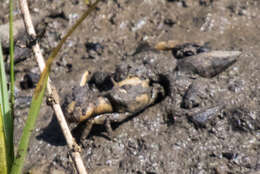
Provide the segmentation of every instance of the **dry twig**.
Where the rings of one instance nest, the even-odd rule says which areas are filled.
[[[52,100],[52,102],[51,103],[58,121],[60,125],[71,153],[72,158],[76,166],[77,170],[79,174],[87,174],[87,172],[84,165],[79,152],[80,152],[80,148],[77,144],[71,133],[67,124],[59,102],[59,97],[57,92],[55,88],[51,83],[50,77],[47,84],[47,89],[48,93]],[[19,0],[20,5],[25,25],[28,35],[32,37],[32,38],[36,38],[36,33],[32,22],[31,17],[29,10],[28,5],[26,0]],[[41,72],[44,70],[45,64],[44,59],[41,53],[40,48],[38,43],[36,43],[32,48],[36,58],[39,67]]]

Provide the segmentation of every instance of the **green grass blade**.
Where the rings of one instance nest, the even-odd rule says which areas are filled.
[[[44,75],[42,73],[39,83],[38,83],[34,93],[28,116],[23,132],[20,143],[18,149],[17,154],[12,167],[11,174],[20,174],[22,171],[23,166],[27,151],[31,134],[33,131],[35,124],[40,108],[44,94],[48,77],[48,74]]]
[[[8,173],[7,158],[5,139],[4,129],[3,124],[3,116],[2,111],[0,106],[0,173],[2,174],[6,174]]]
[[[14,111],[13,113],[14,109],[14,80],[15,82],[14,75],[14,46],[13,29],[13,0],[9,0],[9,35],[10,37],[9,42],[10,48],[9,46],[10,58],[10,74],[11,90],[10,97],[11,105],[11,109],[13,115]]]
[[[7,87],[7,83],[4,65],[4,63],[2,51],[1,42],[0,43],[0,103],[2,112],[3,120],[3,124],[5,139],[6,149],[7,155],[7,159],[8,169],[10,169],[12,164],[13,158],[13,134],[13,127],[12,125],[13,123],[10,110],[9,104],[9,100]]]
[[[20,174],[22,170],[27,151],[31,134],[34,128],[35,124],[40,108],[45,91],[48,79],[48,78],[52,63],[57,55],[62,46],[65,42],[66,40],[75,30],[90,13],[90,12],[94,10],[95,7],[100,0],[97,0],[80,18],[71,28],[68,32],[55,48],[53,50],[47,60],[45,68],[41,75],[40,79],[35,89],[27,119],[19,145],[17,154],[12,167],[11,174]]]
[[[9,41],[10,49],[9,47],[10,61],[10,80],[11,84],[10,88],[10,92],[11,114],[7,116],[10,117],[10,134],[7,136],[9,136],[8,145],[10,145],[10,151],[9,153],[11,162],[13,162],[14,158],[14,153],[13,134],[14,128],[13,130],[14,107],[15,102],[14,93],[14,85],[15,81],[14,68],[14,45],[13,26],[13,0],[9,0]]]
[[[11,106],[11,110],[12,120],[14,116],[14,106],[15,102],[14,93],[14,83],[15,79],[14,70],[14,44],[13,27],[13,0],[9,0],[9,33],[10,39],[9,41],[10,47],[9,51],[10,55],[10,79],[11,85],[10,96]]]

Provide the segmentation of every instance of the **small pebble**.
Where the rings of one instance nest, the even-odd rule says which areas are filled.
[[[209,121],[213,119],[219,114],[221,107],[219,106],[214,106],[216,107],[212,107],[200,112],[193,115],[194,116],[189,117],[190,119],[196,126],[201,127],[205,127],[208,122]]]
[[[207,85],[203,82],[199,80],[196,80],[190,85],[183,98],[183,100],[181,106],[186,109],[190,109],[196,107],[198,107],[200,104],[203,96],[206,92]]]

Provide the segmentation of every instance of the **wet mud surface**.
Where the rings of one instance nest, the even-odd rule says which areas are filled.
[[[66,95],[72,94],[72,88],[79,85],[82,73],[87,70],[91,73],[92,80],[90,85],[97,87],[99,93],[110,90],[113,85],[109,77],[119,81],[130,75],[145,76],[163,86],[166,94],[141,112],[120,123],[112,124],[114,141],[110,141],[104,125],[94,126],[89,135],[79,142],[82,148],[82,156],[85,165],[90,173],[101,174],[105,173],[158,174],[166,173],[191,174],[256,174],[260,172],[260,58],[260,3],[256,0],[158,0],[116,0],[101,2],[95,12],[90,15],[78,29],[76,33],[67,41],[52,68],[51,77],[58,90],[63,103]],[[38,165],[46,167],[42,173],[54,173],[58,171],[65,173],[75,173],[64,138],[51,107],[43,103],[30,146],[25,170]],[[37,25],[37,32],[41,34],[39,42],[46,58],[51,50],[85,9],[84,1],[30,1],[30,7],[34,16],[44,16]],[[28,54],[22,61],[18,61],[16,68],[17,103],[15,141],[17,143],[28,112],[27,105],[33,90],[33,84],[39,70],[33,57]],[[211,50],[232,51],[240,51],[242,55],[236,56],[235,60],[220,72],[215,74],[209,73],[200,74],[200,69],[192,72],[184,62]],[[180,45],[187,43],[193,43],[193,51],[185,52],[173,50],[163,51],[152,50],[159,41],[175,40]],[[6,22],[5,10],[0,13],[2,23]],[[32,81],[27,84],[28,78],[23,76],[34,73]],[[7,3],[1,3],[0,8],[6,10]],[[196,54],[190,59],[191,54]],[[198,51],[200,46],[202,51]]]

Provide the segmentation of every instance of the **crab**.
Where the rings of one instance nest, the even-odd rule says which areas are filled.
[[[164,96],[164,90],[162,86],[158,83],[152,83],[149,78],[143,78],[135,76],[130,76],[118,82],[116,82],[112,79],[114,85],[112,89],[100,96],[98,94],[90,97],[89,87],[87,85],[80,87],[75,88],[72,97],[71,96],[66,109],[66,113],[68,120],[78,123],[85,128],[83,130],[81,133],[81,139],[88,136],[94,124],[95,125],[104,125],[108,133],[109,137],[112,136],[111,122],[121,122],[132,116],[133,116],[139,113],[156,102],[159,96]]]

